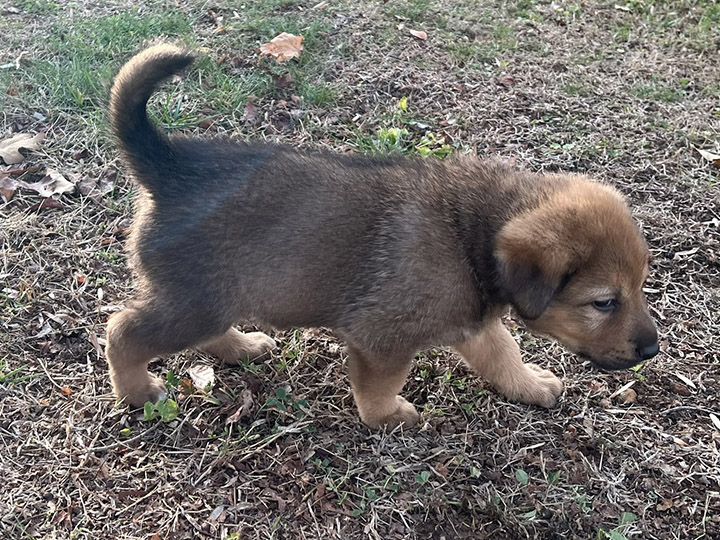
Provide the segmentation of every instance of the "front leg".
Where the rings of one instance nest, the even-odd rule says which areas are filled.
[[[469,340],[454,347],[472,369],[487,380],[502,394],[509,399],[523,403],[552,407],[563,392],[563,384],[554,374],[533,364],[524,364],[521,359],[520,349],[510,333],[499,318],[487,323],[480,333]]]

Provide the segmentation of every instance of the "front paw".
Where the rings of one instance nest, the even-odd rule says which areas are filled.
[[[550,371],[533,364],[524,364],[524,369],[512,382],[509,387],[502,392],[509,398],[522,403],[537,405],[548,408],[555,406],[559,397],[563,392],[563,383]]]
[[[245,343],[245,350],[243,352],[246,357],[252,360],[266,355],[277,347],[275,340],[269,336],[262,332],[251,332],[243,334],[247,340]]]
[[[381,410],[373,410],[373,408],[366,410],[361,409],[361,418],[364,424],[373,429],[387,426],[387,430],[391,430],[402,424],[406,429],[414,426],[418,423],[420,416],[413,405],[401,396],[395,396],[394,401],[394,411],[389,414]]]
[[[133,408],[139,408],[143,407],[145,403],[149,401],[154,403],[162,400],[167,397],[167,390],[163,379],[146,372],[146,376],[139,375],[133,379],[126,378],[122,381],[117,380],[113,380],[114,393],[118,401]]]

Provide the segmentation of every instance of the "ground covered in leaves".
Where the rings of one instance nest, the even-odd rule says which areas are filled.
[[[0,7],[0,139],[44,132],[36,151],[17,164],[0,164],[0,472],[0,528],[3,538],[121,538],[125,539],[244,538],[320,538],[683,539],[720,538],[720,188],[712,154],[720,154],[720,8],[713,0],[622,1],[471,0],[374,2],[266,0],[254,2],[86,2],[11,0]],[[169,130],[210,137],[279,141],[340,152],[406,153],[430,160],[467,152],[503,156],[535,171],[578,170],[615,185],[628,196],[655,257],[646,291],[662,337],[662,354],[638,369],[609,374],[599,372],[547,340],[533,337],[507,318],[528,359],[556,372],[566,382],[566,393],[553,411],[508,403],[470,375],[452,354],[440,349],[420,353],[404,393],[423,413],[418,430],[371,433],[359,423],[347,382],[342,345],[321,329],[274,334],[281,348],[268,360],[232,368],[192,351],[151,367],[166,377],[174,400],[143,412],[117,408],[111,395],[102,350],[105,322],[132,294],[132,280],[125,264],[124,239],[131,220],[132,183],[123,170],[107,133],[106,102],[111,76],[130,55],[160,35],[194,47],[204,54],[182,82],[173,82],[152,101],[153,115]],[[282,32],[305,36],[301,56],[282,64],[258,56],[261,45]],[[201,378],[215,380],[211,391],[197,391]]]

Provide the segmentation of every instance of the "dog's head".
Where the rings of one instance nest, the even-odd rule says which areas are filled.
[[[511,220],[498,234],[496,251],[502,282],[512,304],[531,330],[553,337],[575,353],[589,358],[599,367],[607,369],[624,369],[654,356],[659,351],[656,327],[650,315],[642,289],[648,270],[649,253],[645,242],[620,194],[611,188],[574,176],[566,187],[553,194],[534,209]]]

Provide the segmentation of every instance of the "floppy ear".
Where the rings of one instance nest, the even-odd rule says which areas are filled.
[[[500,281],[511,303],[522,318],[532,320],[538,318],[548,307],[556,295],[566,284],[573,270],[572,266],[574,251],[571,239],[560,230],[557,221],[543,219],[542,215],[531,214],[513,219],[498,234],[495,255],[499,265]]]

